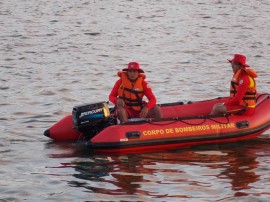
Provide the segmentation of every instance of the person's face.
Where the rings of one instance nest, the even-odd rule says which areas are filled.
[[[138,78],[139,74],[138,70],[129,70],[127,71],[128,77],[131,81],[134,81]]]
[[[234,73],[235,73],[243,66],[239,63],[236,63],[232,62],[231,65]]]

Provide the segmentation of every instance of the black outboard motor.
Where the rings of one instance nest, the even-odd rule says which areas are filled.
[[[91,103],[74,106],[72,111],[73,127],[84,134],[84,135],[89,137],[87,139],[91,138],[102,130],[106,127],[113,124],[112,121],[113,116],[110,116],[110,110],[108,106],[107,102],[99,102],[97,103]]]

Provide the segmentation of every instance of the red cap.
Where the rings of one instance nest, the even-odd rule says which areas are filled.
[[[243,55],[239,54],[235,54],[233,59],[229,60],[227,60],[231,63],[235,63],[233,62],[239,63],[246,67],[250,67],[248,66],[250,65],[246,64],[246,57]]]
[[[129,63],[127,68],[122,69],[122,71],[134,70],[138,70],[139,73],[144,73],[144,72],[141,68],[140,70],[140,66],[139,63],[135,62],[131,62]]]

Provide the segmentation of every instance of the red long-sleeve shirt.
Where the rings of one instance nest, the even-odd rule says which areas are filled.
[[[146,96],[148,100],[147,107],[150,111],[156,104],[156,98],[153,93],[151,87],[150,88],[148,84],[144,79],[142,82],[143,92],[144,90],[144,96]],[[120,78],[121,79],[117,80],[109,96],[109,100],[114,104],[118,103],[117,102],[118,92],[118,88],[119,90],[121,83],[122,85],[122,79]]]
[[[232,98],[229,98],[226,102],[225,100],[225,105],[229,106],[238,105],[240,104],[250,84],[250,80],[248,75],[246,74],[242,74],[240,78],[239,79],[239,83],[236,95]]]

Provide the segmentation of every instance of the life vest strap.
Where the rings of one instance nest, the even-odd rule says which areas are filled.
[[[256,100],[256,98],[254,97],[244,97],[243,100]]]
[[[137,91],[133,89],[124,88],[124,90],[128,91],[129,92],[134,93],[137,99],[137,101],[136,99],[137,105],[130,105],[133,106],[140,106],[141,110],[143,107],[142,98],[140,98],[139,94],[143,94],[144,91]],[[130,99],[130,100],[134,101],[131,99]],[[126,97],[125,99],[127,100]]]
[[[257,93],[255,92],[246,92],[246,95],[249,95],[256,96]]]
[[[140,106],[142,109],[142,99],[141,98],[135,99],[126,98],[121,96],[118,97],[122,99],[123,99],[126,105],[129,106]]]
[[[137,91],[133,89],[125,88],[124,89],[124,90],[135,94],[142,94],[144,92],[142,91]]]
[[[124,97],[122,96],[120,96],[118,97],[128,102],[132,102],[130,103],[136,102],[137,104],[138,100],[137,99],[133,99]]]

